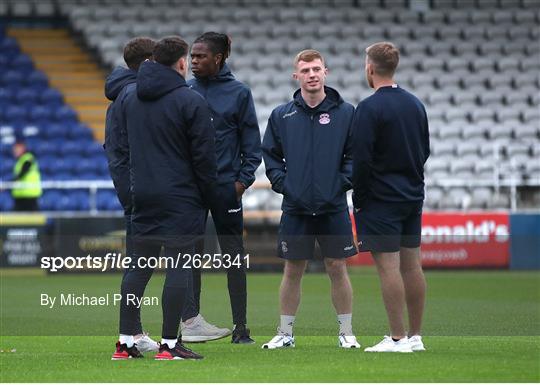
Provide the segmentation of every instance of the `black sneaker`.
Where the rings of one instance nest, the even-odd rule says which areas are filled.
[[[256,342],[250,337],[250,330],[244,325],[240,325],[242,326],[236,326],[232,333],[232,338],[231,343],[238,344],[252,344]]]
[[[179,342],[177,342],[174,348],[170,349],[167,344],[160,344],[159,351],[155,356],[155,360],[171,360],[194,359],[203,359],[203,356],[198,354],[187,348]]]
[[[122,344],[121,345],[119,341],[116,344],[116,350],[111,359],[114,360],[124,360],[134,358],[143,358],[143,356],[139,350],[137,348],[135,344],[131,347],[129,348],[128,349],[127,344]]]

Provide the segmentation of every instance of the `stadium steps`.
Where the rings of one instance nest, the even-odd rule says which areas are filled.
[[[66,29],[31,29],[13,28],[8,30],[8,35],[17,39],[22,51],[31,57],[37,69],[41,70],[48,76],[51,86],[56,88],[64,95],[66,103],[70,105],[77,113],[81,122],[92,128],[95,138],[99,141],[103,141],[105,117],[108,102],[103,93],[105,75],[93,61],[91,57],[74,41]]]

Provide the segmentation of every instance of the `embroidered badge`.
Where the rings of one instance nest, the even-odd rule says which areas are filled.
[[[320,115],[319,119],[319,123],[322,124],[326,124],[330,123],[330,115],[328,113],[324,113]]]

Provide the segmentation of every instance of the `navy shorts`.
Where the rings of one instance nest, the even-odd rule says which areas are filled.
[[[358,241],[360,251],[385,252],[398,252],[400,247],[411,248],[419,247],[421,242],[421,224],[423,201],[411,202],[387,202],[375,200],[368,200],[359,212],[354,213]]]
[[[314,259],[315,240],[319,243],[323,258],[345,258],[356,255],[357,251],[353,240],[351,219],[347,210],[341,212],[321,215],[320,216],[298,215],[283,213],[281,219],[279,230],[278,243],[278,256],[285,259],[300,260]]]

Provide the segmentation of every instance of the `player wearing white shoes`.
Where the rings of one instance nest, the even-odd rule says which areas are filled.
[[[383,42],[372,45],[366,49],[365,73],[369,86],[375,89],[375,93],[361,102],[356,109],[354,124],[353,200],[360,251],[371,251],[381,282],[382,294],[390,326],[391,335],[386,337],[378,344],[365,350],[369,352],[407,352],[425,350],[420,335],[424,307],[426,286],[421,264],[420,246],[421,240],[421,223],[424,194],[424,165],[430,154],[428,121],[424,106],[415,96],[398,86],[393,79],[399,60],[399,51],[392,43]],[[405,330],[403,314],[406,307],[409,320],[409,339]]]
[[[266,349],[294,347],[293,326],[301,295],[301,280],[309,259],[313,258],[315,240],[319,243],[323,254],[325,267],[331,281],[331,293],[339,324],[338,345],[344,348],[360,348],[352,329],[352,290],[346,267],[346,258],[356,254],[345,192],[351,188],[351,124],[354,113],[353,106],[343,100],[337,91],[324,85],[328,71],[323,56],[316,50],[306,50],[299,53],[294,60],[294,76],[301,88],[294,93],[293,100],[274,109],[269,119],[263,142],[263,154],[267,174],[273,190],[283,195],[282,214],[279,231],[278,256],[285,259],[283,278],[280,289],[281,320],[277,335],[262,347]]]

